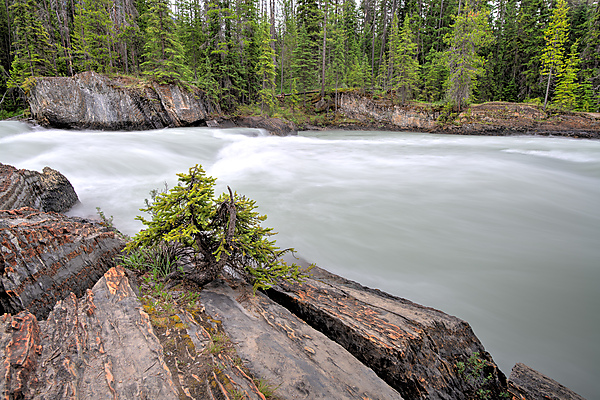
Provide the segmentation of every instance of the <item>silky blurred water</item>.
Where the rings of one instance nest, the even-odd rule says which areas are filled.
[[[295,247],[302,257],[337,274],[466,319],[507,376],[515,362],[525,363],[590,399],[598,398],[600,313],[600,141],[531,137],[479,137],[380,132],[301,132],[299,137],[268,137],[255,130],[223,130],[192,128],[136,132],[102,132],[35,129],[19,123],[4,122],[0,124],[0,162],[40,172],[45,165],[61,171],[72,183],[82,202],[69,214],[95,217],[97,206],[114,219],[115,226],[132,235],[142,227],[134,218],[150,190],[176,184],[176,175],[199,162],[217,181],[219,193],[227,186],[256,200],[262,212],[268,214],[267,225],[278,231],[278,245]]]

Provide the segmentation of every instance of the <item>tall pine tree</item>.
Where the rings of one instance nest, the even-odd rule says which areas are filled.
[[[544,111],[548,102],[549,94],[553,76],[561,73],[565,66],[565,43],[567,42],[569,33],[569,23],[567,15],[568,11],[568,6],[566,0],[558,0],[554,9],[548,26],[544,33],[545,42],[545,46],[541,55],[542,68],[542,75],[547,75],[547,80],[544,103]]]
[[[145,60],[141,65],[143,74],[151,77],[160,83],[167,83],[183,81],[187,81],[191,79],[191,72],[188,67],[184,64],[184,49],[176,34],[176,27],[171,12],[168,0],[148,0],[148,10],[144,17],[146,20],[146,28],[145,35],[146,43],[144,47],[143,59]]]

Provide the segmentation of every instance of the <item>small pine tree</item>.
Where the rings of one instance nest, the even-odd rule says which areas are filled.
[[[165,193],[159,193],[148,207],[140,210],[151,214],[151,221],[141,217],[137,217],[147,228],[139,232],[126,247],[130,251],[139,248],[152,248],[167,243],[174,244],[192,258],[192,269],[183,272],[177,271],[170,277],[188,279],[202,286],[218,277],[227,266],[244,279],[254,285],[254,289],[268,289],[280,279],[299,281],[304,275],[296,264],[287,265],[280,257],[294,249],[281,249],[275,246],[275,242],[268,238],[274,234],[271,229],[260,225],[267,218],[255,211],[256,205],[254,201],[236,193],[223,194],[218,198],[214,198],[214,188],[216,179],[206,175],[201,166],[197,165],[189,169],[189,173],[179,174],[179,184]]]

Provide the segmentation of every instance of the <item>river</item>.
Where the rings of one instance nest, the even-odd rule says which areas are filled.
[[[95,216],[97,206],[124,232],[132,235],[142,227],[134,218],[151,189],[175,185],[177,174],[198,163],[217,179],[217,193],[231,188],[256,200],[260,211],[269,215],[266,224],[276,229],[278,245],[295,247],[301,257],[339,275],[466,319],[507,376],[515,362],[523,362],[590,399],[598,398],[600,369],[600,314],[600,141],[539,137],[481,137],[389,132],[301,132],[298,137],[268,137],[255,130],[187,128],[139,132],[109,132],[49,130],[3,121],[0,125],[0,162],[40,172],[45,165],[59,170],[71,181],[82,202],[69,213],[80,216]]]

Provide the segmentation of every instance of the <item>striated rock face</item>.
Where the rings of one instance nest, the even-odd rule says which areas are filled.
[[[261,293],[253,295],[251,286],[235,283],[233,287],[223,281],[217,280],[203,288],[201,295],[201,300],[209,314],[222,323],[222,327],[235,344],[238,355],[244,360],[246,365],[255,376],[259,376],[278,386],[276,393],[278,399],[401,399],[401,395],[383,381],[369,368],[362,364],[338,344],[329,340],[326,336],[312,328],[285,309]]]
[[[383,104],[375,102],[357,94],[351,93],[342,93],[338,104],[339,110],[349,118],[355,118],[360,120],[369,119],[382,123],[392,125],[399,130],[406,130],[429,131],[435,129],[438,125],[436,121],[441,112],[423,107],[411,106],[401,106],[389,104]]]
[[[46,213],[30,208],[22,208],[14,210],[0,211],[0,313],[16,313],[26,308],[38,318],[45,318],[56,302],[68,296],[71,291],[80,296],[97,281],[110,267],[114,266],[113,257],[118,254],[125,244],[114,232],[96,223],[55,213]]]
[[[555,400],[585,400],[585,399],[559,383],[521,363],[517,363],[513,368],[509,380],[509,390],[514,399],[519,400],[536,400],[540,399]]]
[[[475,396],[479,390],[489,391],[490,398],[499,398],[506,388],[506,379],[466,322],[437,310],[425,307],[349,281],[315,267],[312,278],[301,284],[284,284],[269,291],[269,296],[292,311],[302,319],[338,343],[375,372],[406,399],[468,399]]]
[[[146,85],[139,82],[125,79],[111,79],[93,72],[85,72],[71,77],[37,78],[28,95],[28,100],[33,117],[42,125],[48,127],[74,129],[127,130],[159,129],[166,127],[201,125],[215,113],[220,112],[218,106],[209,101],[205,93],[199,90],[187,91],[175,85]]]
[[[172,376],[163,359],[163,349],[153,331],[148,315],[141,309],[141,305],[132,290],[123,269],[119,267],[110,270],[79,300],[74,294],[57,303],[47,320],[39,322],[30,312],[24,311],[14,316],[5,313],[0,319],[0,357],[3,361],[4,373],[0,374],[0,391],[5,399],[178,399]]]
[[[59,172],[48,167],[43,168],[43,173],[21,169],[17,169],[11,166],[0,163],[0,210],[5,210],[23,207],[32,207],[48,212],[65,212],[78,202],[78,198],[70,182]]]

